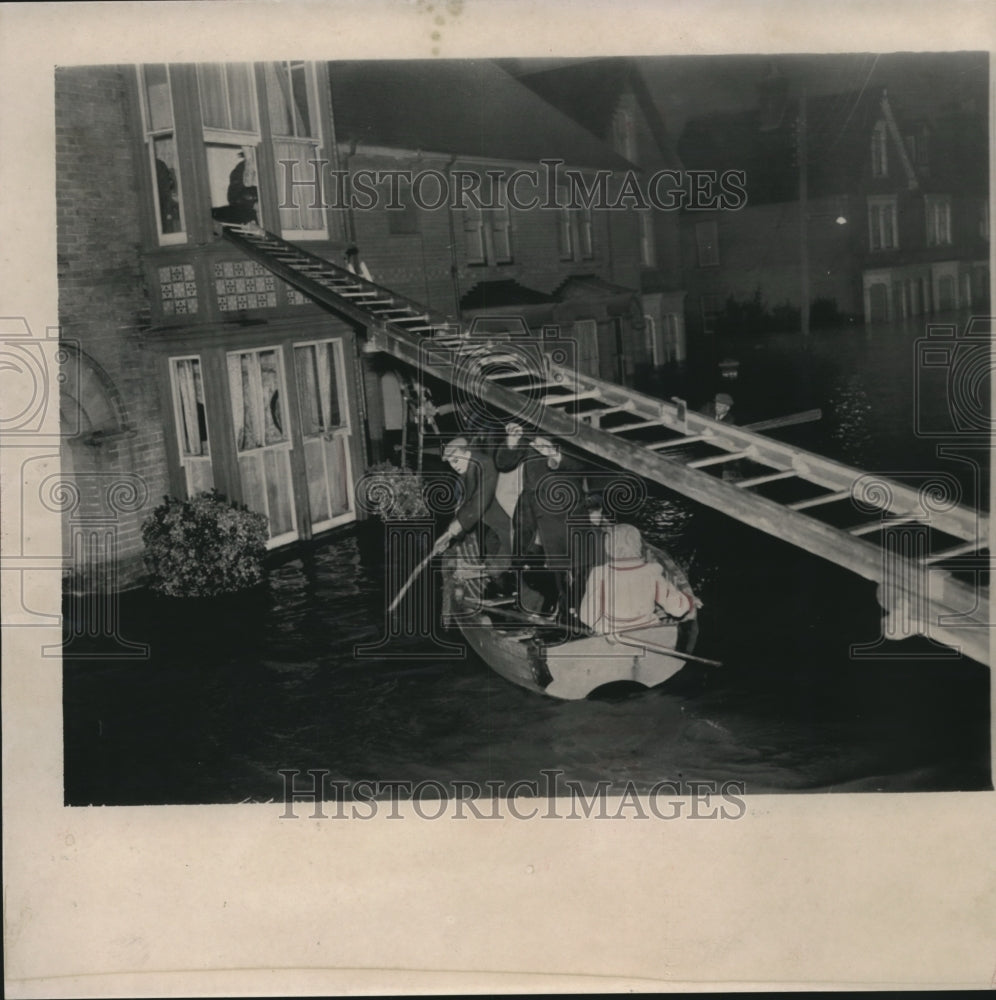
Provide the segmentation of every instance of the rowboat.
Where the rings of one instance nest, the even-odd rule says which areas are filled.
[[[444,567],[444,607],[447,620],[458,627],[468,644],[487,665],[505,679],[534,692],[565,700],[585,699],[610,685],[651,689],[669,680],[690,660],[705,662],[691,654],[698,628],[695,608],[680,621],[666,618],[649,626],[609,635],[571,635],[553,620],[515,608],[515,598],[483,600],[479,580],[455,559]],[[684,572],[664,551],[648,546],[647,559],[656,559],[681,590],[692,593]]]

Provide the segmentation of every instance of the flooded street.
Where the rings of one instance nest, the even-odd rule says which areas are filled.
[[[655,486],[637,521],[649,540],[664,545],[685,567],[704,605],[697,654],[722,661],[722,668],[690,664],[659,690],[612,701],[559,702],[532,694],[501,679],[470,652],[462,659],[440,659],[427,639],[385,646],[393,655],[357,659],[353,647],[380,640],[384,618],[383,547],[365,531],[343,532],[290,555],[272,571],[268,592],[251,603],[221,608],[158,600],[143,591],[121,595],[124,635],[152,647],[149,661],[66,659],[64,670],[66,802],[70,804],[223,803],[283,799],[282,769],[326,769],[334,780],[536,781],[550,767],[586,785],[707,779],[743,781],[747,792],[972,790],[989,788],[989,670],[970,660],[934,657],[920,639],[888,647],[889,659],[854,659],[850,646],[879,638],[881,617],[871,583]],[[778,432],[780,438],[864,469],[893,473],[950,472],[961,483],[967,505],[988,494],[988,471],[936,455],[936,441],[914,434],[914,342],[923,325],[815,332],[804,347],[788,336],[717,348],[741,361],[739,378],[730,384],[741,423],[820,406],[824,420]],[[654,383],[658,395],[684,394],[693,404],[710,384],[693,373],[664,373]],[[945,399],[918,403],[942,411]]]

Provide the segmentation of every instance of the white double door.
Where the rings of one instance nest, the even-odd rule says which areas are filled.
[[[354,518],[352,473],[348,448],[350,431],[341,341],[334,339],[231,351],[226,355],[232,422],[243,503],[268,516],[271,548],[299,538],[298,506],[295,494],[295,461],[302,461],[308,494],[307,509],[312,533]],[[293,416],[284,360],[290,354],[297,402]],[[295,438],[301,443],[303,457],[294,455]],[[290,420],[298,421],[298,435]]]

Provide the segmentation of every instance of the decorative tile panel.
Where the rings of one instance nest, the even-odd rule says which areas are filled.
[[[276,295],[276,279],[270,272],[254,261],[226,261],[214,263],[215,290],[219,308],[222,312],[249,309],[275,308],[277,304]]]
[[[291,285],[284,282],[287,301],[289,305],[295,305],[295,306],[311,304],[312,300],[301,293]]]
[[[198,310],[198,294],[193,265],[189,264],[158,267],[158,273],[162,310],[165,315],[175,315],[196,314]]]

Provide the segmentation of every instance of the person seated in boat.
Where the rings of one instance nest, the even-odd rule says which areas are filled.
[[[683,592],[665,577],[663,567],[656,561],[646,559],[641,534],[634,525],[616,524],[605,529],[605,547],[606,561],[590,570],[579,613],[580,620],[596,633],[603,634],[618,632],[652,624],[659,620],[659,609],[673,619],[683,618],[696,606],[693,597]]]
[[[528,445],[523,442],[524,431],[520,424],[511,423],[506,426],[506,443],[495,452],[495,463],[500,475],[519,475],[520,486],[512,517],[512,549],[517,555],[542,557],[545,573],[534,577],[544,596],[543,612],[555,611],[566,618],[571,580],[569,565],[569,520],[584,512],[583,466],[563,453],[559,443],[543,436],[535,436]]]
[[[498,475],[493,459],[486,451],[472,448],[466,437],[459,436],[449,441],[443,449],[443,459],[459,475],[460,501],[452,521],[436,542],[433,552],[442,552],[454,541],[461,537],[474,536],[493,580],[497,580],[507,568],[510,549],[511,523],[508,515],[496,500],[496,490]]]

